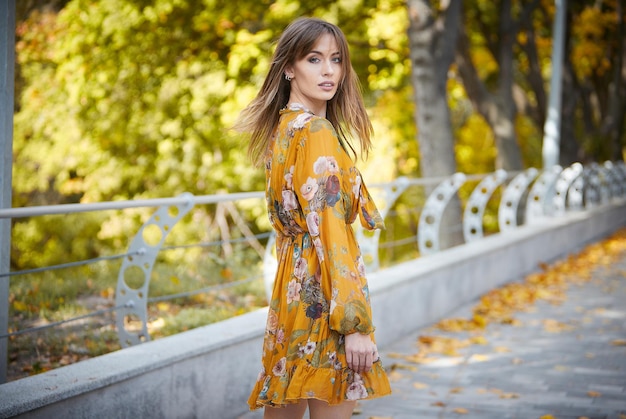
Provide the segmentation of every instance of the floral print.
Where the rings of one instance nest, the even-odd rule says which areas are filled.
[[[332,405],[345,401],[383,396],[390,393],[389,381],[379,360],[368,373],[358,374],[348,368],[345,355],[344,336],[351,333],[369,334],[374,339],[365,267],[351,224],[358,218],[366,229],[383,228],[383,222],[357,170],[329,122],[296,105],[282,111],[279,126],[266,157],[266,198],[270,221],[276,232],[276,242],[279,265],[269,309],[264,339],[261,371],[249,399],[251,409],[266,405],[279,406],[309,398],[323,400]]]

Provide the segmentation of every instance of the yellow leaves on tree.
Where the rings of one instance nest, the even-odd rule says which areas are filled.
[[[610,29],[617,27],[617,20],[618,16],[615,10],[607,9],[602,9],[594,5],[588,5],[583,12],[575,17],[572,27],[572,36],[577,41],[572,43],[571,62],[575,64],[575,71],[578,77],[582,79],[593,75],[601,76],[607,72],[611,67],[610,58],[610,51],[614,49],[607,43],[607,33]]]

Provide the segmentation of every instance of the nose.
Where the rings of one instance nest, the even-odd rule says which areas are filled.
[[[325,76],[329,76],[334,74],[334,70],[332,61],[331,60],[327,60],[324,66],[323,71],[323,75]]]

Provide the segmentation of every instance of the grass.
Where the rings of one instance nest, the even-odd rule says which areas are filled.
[[[152,339],[158,339],[245,313],[266,305],[266,300],[263,281],[260,277],[261,267],[258,257],[238,248],[235,256],[226,263],[215,257],[202,257],[195,266],[170,263],[166,257],[155,264],[149,286],[149,297],[164,296],[192,291],[241,279],[258,277],[260,278],[243,284],[184,297],[148,304],[148,329]],[[19,276],[11,279],[9,303],[9,332],[41,327],[115,306],[115,291],[120,262],[100,262],[94,266],[74,268]],[[10,337],[8,346],[9,358],[7,380],[11,381],[105,354],[120,349],[113,312],[108,312],[101,315],[89,317],[53,327]]]

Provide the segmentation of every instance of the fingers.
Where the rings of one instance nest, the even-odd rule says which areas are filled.
[[[370,371],[374,362],[378,359],[378,353],[376,345],[373,343],[368,335],[360,335],[355,333],[355,334],[346,336],[346,343],[345,347],[346,353],[346,359],[349,368],[358,373],[364,373]]]
[[[351,352],[349,355],[347,352],[346,356],[349,368],[358,373],[365,373],[370,371],[374,360],[374,356],[372,352],[359,353]]]

